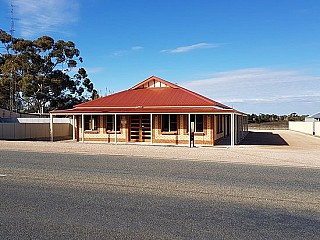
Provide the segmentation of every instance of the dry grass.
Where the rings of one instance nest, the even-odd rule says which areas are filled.
[[[269,122],[257,123],[253,123],[249,124],[249,129],[266,130],[288,130],[289,128],[289,122],[287,121],[280,121],[278,122]]]

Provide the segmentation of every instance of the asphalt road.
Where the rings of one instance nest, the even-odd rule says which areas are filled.
[[[319,239],[320,233],[320,169],[312,169],[253,166],[240,164],[188,161],[164,159],[149,159],[107,155],[91,156],[83,155],[0,151],[0,239]]]

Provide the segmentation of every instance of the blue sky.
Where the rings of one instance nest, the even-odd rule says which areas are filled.
[[[109,91],[116,92],[126,89],[147,78],[154,75],[192,90],[242,111],[249,113],[264,113],[287,114],[294,112],[301,114],[312,114],[320,111],[320,0],[225,0],[221,1],[211,0],[94,0],[87,1],[65,0],[13,0],[15,15],[15,36],[33,39],[43,35],[49,35],[57,39],[72,40],[80,50],[84,61],[81,66],[86,68],[91,79],[102,95]],[[10,30],[10,0],[0,0],[0,28]]]

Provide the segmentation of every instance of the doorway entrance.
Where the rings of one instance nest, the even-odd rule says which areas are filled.
[[[133,115],[131,116],[130,127],[130,141],[133,142],[150,142],[151,138],[151,132],[150,119],[150,115]]]

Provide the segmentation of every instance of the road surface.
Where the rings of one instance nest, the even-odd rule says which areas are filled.
[[[69,153],[50,153],[1,150],[0,158],[0,239],[7,239],[319,239],[320,233],[320,170],[290,167],[262,166],[242,164],[195,161],[186,161],[179,159],[154,159],[148,158],[105,155],[92,155]]]

